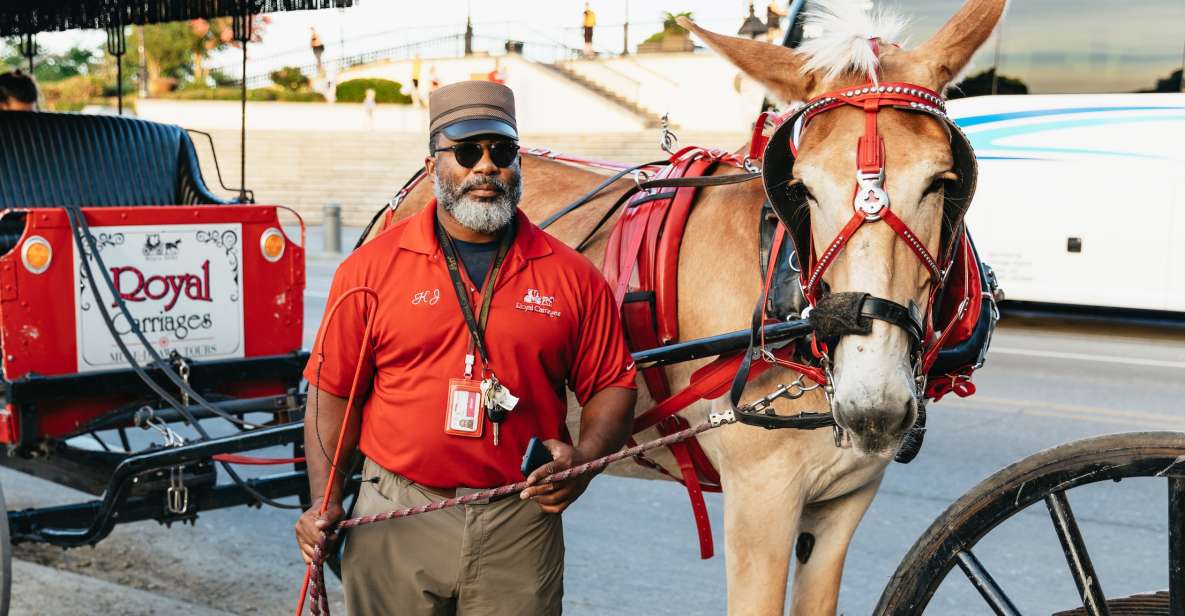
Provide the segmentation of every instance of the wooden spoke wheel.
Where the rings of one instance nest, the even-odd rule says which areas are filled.
[[[1082,607],[1059,612],[1055,616],[1104,615],[1185,616],[1185,433],[1149,432],[1108,435],[1069,443],[1032,455],[992,475],[958,500],[933,522],[901,562],[879,601],[875,615],[921,615],[947,575],[957,566],[995,614],[1007,615],[1025,614],[1007,594],[1007,585],[998,582],[972,551],[979,541],[999,525],[1038,502],[1043,502],[1066,558],[1067,574],[1075,579]],[[1098,577],[1066,495],[1068,490],[1089,484],[1135,477],[1163,477],[1168,488],[1168,590],[1129,597],[1106,597],[1102,591],[1107,581]]]

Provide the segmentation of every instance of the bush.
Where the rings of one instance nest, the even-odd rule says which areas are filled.
[[[273,83],[286,90],[293,92],[299,91],[308,87],[310,83],[308,78],[303,74],[299,68],[287,66],[272,72],[269,75]]]
[[[324,102],[325,98],[320,93],[312,92],[295,92],[273,88],[253,88],[247,91],[247,100],[252,101],[312,102]],[[180,90],[161,97],[178,100],[240,100],[240,89],[235,87],[218,87],[212,88],[194,87]]]
[[[398,82],[382,79],[365,78],[349,80],[338,84],[336,88],[336,102],[346,102],[359,103],[364,101],[366,89],[374,89],[377,103],[411,104],[412,100],[410,96],[403,94],[402,85]]]
[[[41,84],[40,95],[45,108],[54,111],[77,111],[81,109],[93,99],[102,95],[102,85],[101,80],[85,75],[80,75],[56,81]]]

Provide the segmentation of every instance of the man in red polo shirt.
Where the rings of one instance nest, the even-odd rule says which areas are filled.
[[[465,82],[438,89],[430,96],[430,155],[425,162],[436,192],[436,201],[359,248],[342,263],[333,279],[328,306],[353,287],[366,286],[377,291],[378,305],[361,294],[350,295],[332,320],[323,322],[305,375],[310,385],[305,437],[313,507],[297,522],[296,533],[306,562],[319,532],[341,517],[340,485],[323,495],[332,445],[337,441],[353,376],[360,369],[364,401],[345,430],[346,453],[358,447],[365,456],[362,487],[353,513],[358,516],[413,506],[521,480],[520,463],[530,438],[539,437],[555,459],[531,476],[535,479],[616,451],[629,437],[635,398],[635,368],[626,347],[612,293],[600,272],[584,257],[533,225],[517,208],[522,189],[512,91],[492,82]],[[584,491],[591,477],[585,476],[559,484],[535,484],[519,496],[355,528],[346,539],[342,582],[351,614],[560,614],[564,551],[560,513]],[[579,442],[573,446],[565,425],[568,388],[582,407]],[[325,518],[316,516],[322,498],[331,503]],[[367,320],[374,320],[369,340],[361,340]],[[356,365],[361,344],[367,345],[362,366]]]

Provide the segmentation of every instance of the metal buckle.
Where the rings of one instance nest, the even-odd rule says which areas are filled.
[[[737,419],[732,409],[727,409],[719,413],[715,412],[710,412],[708,418],[711,425],[716,426],[727,424],[736,423]]]
[[[661,118],[660,148],[665,152],[671,155],[675,155],[675,149],[678,145],[679,139],[677,135],[670,127],[669,112],[664,112]]]
[[[189,493],[188,489],[184,484],[184,465],[170,467],[170,485],[167,489],[166,494],[166,506],[169,513],[179,515],[187,512],[189,500]]]
[[[883,210],[890,206],[889,194],[883,188],[885,175],[883,167],[875,173],[864,173],[857,170],[856,177],[858,188],[853,205],[856,211],[862,213],[867,221],[875,221],[881,218]]]

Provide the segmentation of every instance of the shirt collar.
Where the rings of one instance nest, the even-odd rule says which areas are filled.
[[[425,207],[410,220],[401,237],[400,248],[427,255],[435,255],[441,251],[435,232],[437,200],[433,198]],[[533,224],[521,210],[516,209],[515,213],[516,235],[508,256],[508,265],[516,260],[523,261],[546,256],[552,252],[543,231]]]

